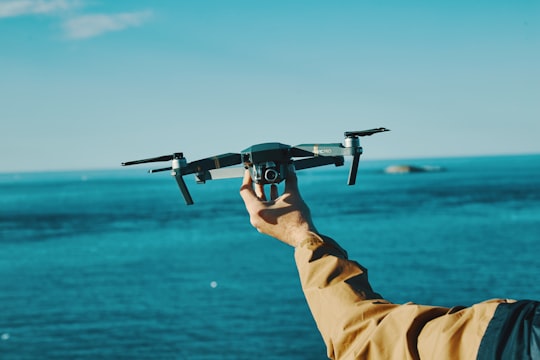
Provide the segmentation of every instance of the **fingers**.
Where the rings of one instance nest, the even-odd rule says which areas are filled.
[[[254,184],[251,178],[249,170],[246,170],[244,174],[242,185],[240,189],[240,194],[243,199],[246,203],[256,200],[264,202],[267,202],[267,198],[265,193],[264,184]],[[273,201],[279,197],[278,188],[277,184],[271,184],[270,189],[270,200]],[[297,177],[293,173],[294,179]],[[289,181],[289,178],[286,180]]]
[[[293,194],[299,194],[298,184],[297,180],[297,176],[294,170],[294,167],[290,167],[288,173],[285,184],[285,192]]]
[[[264,190],[264,186],[261,184],[253,184],[249,170],[246,170],[244,174],[243,181],[242,185],[240,189],[240,194],[243,199],[245,203],[252,203],[254,200],[259,201],[266,201],[266,196]]]
[[[264,185],[260,184],[256,184],[255,187],[255,193],[260,200],[265,201],[266,201],[266,196],[264,190]]]
[[[252,180],[250,175],[249,170],[245,170],[243,178],[242,185],[240,191],[243,192],[243,191],[252,192],[249,190],[252,190]]]
[[[240,189],[240,194],[243,200],[247,203],[257,199],[257,196],[253,190],[252,181],[250,174],[248,170],[246,170],[244,174],[243,181],[242,185]]]

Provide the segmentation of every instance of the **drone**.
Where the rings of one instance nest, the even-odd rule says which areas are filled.
[[[298,170],[333,164],[338,167],[344,165],[344,156],[353,156],[347,182],[348,185],[355,185],[360,157],[363,151],[359,138],[390,130],[383,127],[361,131],[345,131],[343,143],[303,144],[292,146],[276,142],[263,143],[251,146],[238,153],[227,153],[190,162],[184,156],[182,152],[134,161],[123,162],[121,166],[126,166],[147,163],[170,161],[172,166],[150,170],[149,173],[169,171],[176,181],[187,205],[195,204],[183,179],[185,175],[194,174],[197,184],[203,184],[209,180],[242,177],[247,168],[254,183],[261,184],[278,184],[286,179],[291,165]]]

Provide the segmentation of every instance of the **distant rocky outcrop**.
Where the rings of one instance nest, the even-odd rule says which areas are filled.
[[[399,174],[414,173],[433,172],[437,172],[444,171],[444,168],[437,166],[422,166],[406,164],[402,164],[398,165],[392,165],[385,168],[384,172],[388,174]]]

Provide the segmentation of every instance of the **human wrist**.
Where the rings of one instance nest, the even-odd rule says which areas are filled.
[[[295,247],[305,247],[311,249],[317,248],[318,247],[323,244],[324,244],[324,240],[322,236],[316,232],[314,231],[307,231],[301,239],[297,242],[297,246]]]
[[[296,248],[302,244],[306,239],[314,238],[320,238],[316,229],[312,226],[307,226],[303,227],[295,227],[290,229],[286,237],[287,241],[286,242],[290,245]]]

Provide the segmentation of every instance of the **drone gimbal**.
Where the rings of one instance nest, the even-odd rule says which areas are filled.
[[[299,170],[333,164],[341,167],[344,163],[344,156],[352,156],[352,162],[347,181],[348,185],[355,185],[360,157],[363,151],[360,145],[359,137],[372,135],[376,133],[390,131],[384,127],[361,131],[348,131],[344,133],[345,139],[343,143],[314,144],[304,144],[292,146],[274,142],[254,145],[244,150],[240,153],[228,153],[190,162],[180,152],[162,156],[146,159],[124,162],[123,166],[154,162],[171,161],[171,167],[149,170],[150,173],[165,171],[171,171],[171,175],[174,176],[188,206],[194,203],[183,178],[184,175],[194,174],[196,179],[197,183],[204,183],[208,180],[242,177],[245,169],[249,169],[252,180],[258,184],[277,184],[287,178],[289,166],[293,165],[295,170]],[[235,166],[243,163],[243,167]]]

